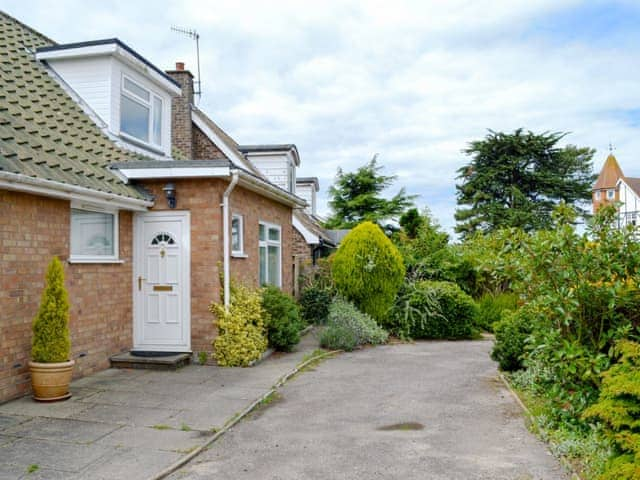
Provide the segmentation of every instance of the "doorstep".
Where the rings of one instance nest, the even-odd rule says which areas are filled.
[[[176,370],[190,364],[192,354],[189,353],[179,353],[171,355],[157,356],[138,356],[134,355],[130,352],[124,352],[110,357],[111,366],[115,368],[141,369],[164,370]]]

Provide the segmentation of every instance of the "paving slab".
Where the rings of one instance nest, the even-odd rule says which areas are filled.
[[[14,464],[25,469],[32,465],[37,465],[41,468],[48,468],[72,473],[77,472],[106,454],[108,450],[103,447],[92,445],[76,444],[53,441],[21,438],[13,442],[0,447],[0,462]]]
[[[0,479],[4,480],[15,479],[19,479],[22,475],[26,473],[26,468],[15,465],[0,463]]]
[[[151,476],[150,472],[160,472],[183,456],[184,454],[164,451],[157,451],[146,448],[116,448],[111,456],[106,456],[89,466],[86,470],[78,475],[79,479],[103,480],[144,479]]]
[[[37,417],[6,430],[5,434],[26,438],[68,442],[81,443],[90,443],[98,440],[116,430],[121,428],[120,426],[111,424],[69,419],[61,419],[41,417]]]
[[[187,453],[202,444],[204,440],[210,436],[212,432],[189,431],[185,431],[173,429],[168,429],[162,426],[162,428],[142,427],[124,427],[108,435],[96,442],[97,445],[101,445],[116,446],[120,448],[143,448],[155,450]]]
[[[91,421],[110,423],[121,425],[150,426],[161,424],[165,424],[180,411],[176,410],[163,408],[153,408],[141,407],[130,405],[125,406],[121,405],[98,404],[92,405],[87,404],[86,408],[75,414],[72,414],[73,419]]]
[[[6,429],[14,426],[22,422],[29,420],[32,417],[16,416],[0,415],[0,433],[4,433]]]
[[[38,402],[34,401],[29,395],[0,405],[0,415],[9,416],[19,415],[20,416],[29,416],[34,417],[38,416],[56,418],[66,418],[86,409],[89,406],[81,401],[81,399],[72,397],[68,400],[54,403]]]

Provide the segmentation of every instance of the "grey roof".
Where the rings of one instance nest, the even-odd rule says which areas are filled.
[[[297,148],[295,144],[259,144],[257,145],[237,145],[239,150],[244,153],[254,152],[273,151],[288,151],[293,149],[297,151]]]
[[[296,184],[314,184],[316,192],[317,191],[319,191],[319,181],[318,177],[297,177],[296,180]]]
[[[46,52],[57,51],[101,45],[115,44],[122,48],[160,75],[165,79],[175,85],[181,87],[180,83],[172,78],[126,44],[117,38],[109,38],[90,41],[69,43],[65,44],[58,44],[40,47],[35,50],[38,52]]]
[[[146,158],[122,149],[112,142],[62,87],[59,83],[50,76],[45,66],[34,58],[33,52],[36,48],[50,46],[52,41],[0,10],[0,118],[0,171],[80,187],[130,198],[144,200],[145,196],[137,189],[124,183],[118,176],[107,168],[111,163],[134,159]]]

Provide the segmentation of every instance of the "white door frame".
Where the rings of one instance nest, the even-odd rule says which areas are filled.
[[[169,351],[180,351],[191,352],[191,302],[190,285],[191,276],[190,272],[191,256],[190,231],[190,211],[180,211],[169,210],[165,211],[139,212],[134,214],[133,243],[132,292],[133,298],[133,350]],[[153,218],[157,220],[165,219],[170,221],[181,220],[182,224],[182,247],[183,265],[181,282],[183,299],[182,306],[182,321],[185,334],[184,343],[178,346],[155,346],[144,345],[140,323],[144,319],[143,311],[142,296],[144,292],[138,290],[138,278],[143,273],[144,247],[143,222],[145,218]]]

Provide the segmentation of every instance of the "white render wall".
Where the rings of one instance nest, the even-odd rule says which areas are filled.
[[[306,213],[316,215],[315,187],[313,183],[296,183],[296,195],[301,198],[307,202],[307,206],[304,208]]]
[[[289,181],[290,169],[296,169],[287,152],[269,153],[254,153],[252,152],[247,154],[248,159],[252,162],[254,166],[264,174],[268,179],[271,182],[283,189],[290,191]],[[295,187],[295,174],[293,174],[294,189]]]
[[[624,180],[621,180],[619,184],[619,199],[622,204],[619,211],[620,215],[620,225],[623,227],[635,219],[635,225],[640,225],[640,215],[626,215],[627,213],[632,214],[640,211],[640,200],[635,192],[628,186]]]

